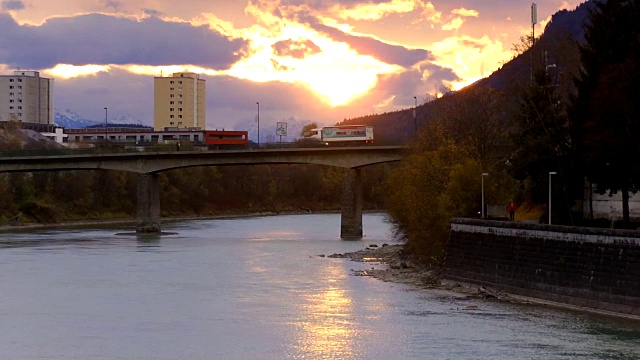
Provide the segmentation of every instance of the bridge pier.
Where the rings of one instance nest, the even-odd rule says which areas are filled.
[[[149,173],[145,174],[140,174],[138,179],[137,196],[137,220],[136,233],[157,233],[161,232],[160,201],[160,185],[159,174],[155,173]]]
[[[341,214],[341,238],[349,239],[362,238],[363,233],[362,226],[362,199],[361,176],[361,170],[358,168],[347,168],[344,172],[342,187]]]

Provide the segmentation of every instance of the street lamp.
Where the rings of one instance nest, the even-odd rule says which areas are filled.
[[[481,213],[481,218],[483,219],[485,218],[485,214],[484,195],[484,177],[489,175],[489,173],[482,173],[481,180],[481,193],[482,195],[481,200],[482,198],[481,205],[482,206]]]
[[[257,106],[257,134],[258,140],[257,138],[258,148],[260,148],[260,122],[259,124],[260,118],[260,103],[258,102],[256,102]]]
[[[558,173],[556,172],[549,172],[549,185],[548,204],[548,224],[551,224],[551,213],[552,195],[552,175],[556,175]]]
[[[108,108],[106,107],[104,107],[105,113],[105,143],[107,142],[108,136]]]
[[[414,96],[415,105],[413,110],[414,124],[414,133],[417,138],[417,98],[418,97]]]

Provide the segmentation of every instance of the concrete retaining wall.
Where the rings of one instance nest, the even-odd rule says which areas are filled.
[[[569,227],[565,226],[518,223],[503,221],[487,221],[472,219],[453,219],[445,264],[444,277],[487,285],[510,293],[568,304],[627,314],[640,315],[640,233],[635,231]]]

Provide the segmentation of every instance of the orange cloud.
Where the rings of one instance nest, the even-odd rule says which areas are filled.
[[[436,10],[435,7],[432,2],[422,2],[418,1],[418,3],[421,3],[422,8],[422,12],[420,18],[426,19],[433,23],[440,23],[442,20],[442,13]]]
[[[334,5],[331,11],[333,13],[341,19],[364,20],[372,21],[380,19],[392,14],[407,13],[413,11],[415,6],[414,0],[392,0],[391,2],[372,4],[359,4],[353,7],[348,8],[342,5]]]
[[[477,17],[479,16],[479,12],[475,10],[471,10],[464,8],[460,8],[458,9],[453,9],[451,13],[455,15],[466,17]]]
[[[491,39],[487,35],[477,38],[465,35],[466,36],[451,37],[435,43],[433,45],[432,51],[436,59],[433,63],[444,67],[451,68],[461,80],[453,82],[449,84],[455,91],[487,75],[483,72],[485,68],[494,69],[499,62],[510,55],[510,51],[504,48],[503,44],[499,40]]]
[[[463,25],[465,21],[461,17],[457,17],[453,19],[449,23],[442,26],[442,30],[446,31],[457,30]]]

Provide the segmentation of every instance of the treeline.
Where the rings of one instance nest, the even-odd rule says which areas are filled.
[[[263,165],[253,166],[199,167],[173,170],[161,173],[161,203],[163,216],[198,216],[263,212],[285,212],[339,210],[343,170],[339,168],[326,167],[317,165]],[[124,172],[91,170],[85,171],[38,172],[30,173],[0,173],[0,220],[5,223],[14,221],[49,223],[75,220],[132,218],[136,216],[137,174]],[[365,209],[382,209],[384,205],[384,180],[388,166],[377,165],[363,168],[363,200]]]
[[[621,192],[623,201],[623,228],[634,228],[629,215],[629,196],[640,188],[640,140],[640,1],[610,0],[593,4],[582,45],[566,31],[551,41],[542,41],[526,48],[518,59],[533,59],[527,66],[502,89],[491,87],[491,81],[482,82],[450,96],[431,103],[428,121],[413,144],[411,154],[390,177],[395,186],[390,188],[388,209],[394,221],[398,235],[406,239],[408,251],[435,265],[442,261],[451,218],[459,216],[478,216],[481,210],[481,186],[484,181],[485,204],[505,204],[512,198],[520,204],[543,204],[546,212],[549,192],[554,196],[551,218],[554,224],[583,225],[597,225],[591,211],[584,212],[585,186],[594,188],[600,194]],[[539,220],[547,218],[550,214],[544,212]]]

